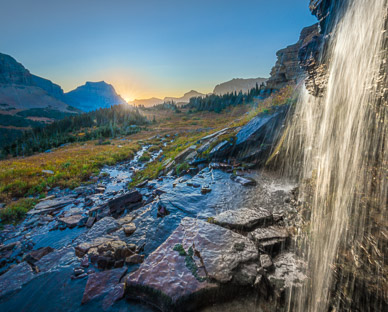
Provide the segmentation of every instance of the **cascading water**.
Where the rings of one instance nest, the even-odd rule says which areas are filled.
[[[286,140],[286,155],[292,168],[303,166],[300,173],[300,195],[308,205],[311,214],[308,218],[308,230],[305,239],[300,246],[307,260],[309,281],[302,290],[290,302],[290,311],[310,311],[348,310],[353,303],[346,302],[346,297],[352,297],[363,286],[369,288],[375,298],[387,298],[387,245],[388,237],[387,224],[387,170],[388,156],[385,148],[387,144],[387,39],[385,30],[387,21],[387,0],[354,0],[343,4],[330,40],[324,62],[328,63],[328,79],[325,94],[319,99],[302,90]],[[366,304],[372,311],[381,309],[381,303],[372,300]]]

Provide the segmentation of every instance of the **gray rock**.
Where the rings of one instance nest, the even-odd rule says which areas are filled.
[[[43,214],[53,212],[62,208],[74,202],[75,198],[72,196],[67,196],[59,198],[46,200],[38,203],[33,209],[26,213],[32,215],[39,214]]]
[[[84,243],[91,242],[97,238],[100,238],[105,236],[108,234],[112,233],[121,227],[117,220],[111,217],[106,217],[96,222],[89,231],[80,235],[74,242],[75,245],[80,245],[78,244]]]
[[[245,230],[249,231],[259,226],[263,226],[272,222],[272,214],[268,211],[264,209],[256,209],[243,208],[236,210],[229,210],[221,213],[213,218],[214,223],[231,229],[241,230]]]
[[[31,280],[35,277],[35,275],[30,265],[26,262],[22,262],[11,269],[2,275],[0,277],[0,298],[8,293],[16,290],[21,288],[25,284]]]
[[[66,217],[62,217],[57,220],[60,222],[61,222],[67,226],[67,227],[72,228],[76,227],[76,226],[80,225],[82,220],[86,218],[80,214],[75,214],[77,215],[73,215]]]
[[[134,223],[130,223],[128,224],[124,224],[123,227],[124,233],[128,236],[132,235],[136,230],[136,225]]]

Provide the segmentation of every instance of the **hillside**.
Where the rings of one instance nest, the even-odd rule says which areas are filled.
[[[6,142],[9,142],[21,135],[23,131],[32,127],[38,127],[69,115],[77,114],[78,111],[66,103],[63,91],[60,86],[53,83],[49,80],[31,74],[24,66],[8,55],[0,53],[0,147]]]
[[[242,91],[244,93],[256,87],[256,83],[259,87],[266,82],[267,78],[249,78],[251,79],[236,78],[232,79],[232,80],[219,84],[214,88],[213,93],[217,95],[221,95],[234,92],[238,92]]]

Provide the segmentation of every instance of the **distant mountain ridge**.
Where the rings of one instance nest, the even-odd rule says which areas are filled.
[[[114,105],[123,104],[127,103],[121,96],[117,94],[113,86],[109,84],[104,81],[98,82],[87,82],[83,85],[65,94],[66,99],[68,103],[70,103],[75,107],[85,112],[96,110],[102,108],[108,108]]]
[[[12,57],[6,54],[0,53],[0,146],[6,143],[9,143],[21,135],[23,131],[32,127],[38,127],[57,119],[63,118],[66,116],[79,113],[80,112],[67,104],[62,88],[58,85],[53,83],[49,80],[39,77],[30,73],[22,64],[18,62]]]
[[[267,78],[262,78],[258,77],[260,78],[250,78],[246,79],[242,78],[235,78],[229,81],[219,84],[214,88],[213,93],[217,95],[223,95],[223,94],[242,91],[244,93],[251,89],[255,87],[257,82],[258,86],[259,86],[267,81]]]

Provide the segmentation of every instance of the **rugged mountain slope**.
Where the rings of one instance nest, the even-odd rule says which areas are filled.
[[[136,99],[130,104],[137,106],[143,106],[147,107],[156,105],[161,104],[163,103],[163,99],[158,98],[154,97],[147,99]]]
[[[70,106],[65,102],[63,90],[57,85],[46,79],[31,74],[24,66],[8,55],[0,53],[0,146],[7,142],[9,142],[20,135],[22,131],[31,127],[39,126],[64,117],[78,112]]]
[[[119,104],[126,104],[126,102],[121,96],[117,94],[113,86],[103,81],[98,82],[87,82],[83,85],[76,88],[76,89],[65,94],[66,100],[70,103],[75,107],[83,111],[87,112],[95,110],[102,108],[108,108],[111,106]]]
[[[194,90],[191,90],[183,95],[182,97],[166,97],[164,98],[164,102],[169,102],[173,101],[177,104],[185,104],[189,102],[190,98],[196,97],[200,97],[205,96],[205,94],[198,92]]]
[[[232,79],[232,80],[219,84],[214,88],[213,93],[218,95],[222,95],[227,93],[236,92],[242,91],[244,93],[253,88],[258,84],[259,87],[261,84],[266,82],[267,78],[253,78],[249,79],[237,78]]]

